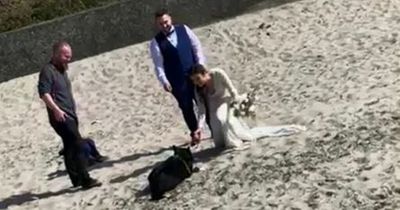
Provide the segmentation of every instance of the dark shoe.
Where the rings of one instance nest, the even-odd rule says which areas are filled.
[[[79,187],[81,184],[77,183],[73,183],[73,188]]]
[[[109,157],[100,155],[101,156],[96,157],[95,161],[100,163],[105,161],[109,159]]]
[[[98,187],[102,185],[102,183],[95,179],[88,179],[90,180],[85,183],[81,185],[83,189],[89,189],[94,187]]]

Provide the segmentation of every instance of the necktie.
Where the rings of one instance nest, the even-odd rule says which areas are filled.
[[[165,34],[166,37],[169,37],[173,32],[174,34],[175,30],[172,30]]]

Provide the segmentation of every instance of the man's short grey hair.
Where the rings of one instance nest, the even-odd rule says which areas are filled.
[[[55,54],[59,52],[59,50],[66,46],[70,47],[69,43],[65,41],[61,40],[63,41],[58,41],[54,43],[52,48],[53,52],[53,54]]]

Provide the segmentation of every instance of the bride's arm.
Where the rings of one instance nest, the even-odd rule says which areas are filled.
[[[221,80],[221,81],[226,88],[227,88],[231,95],[234,100],[239,100],[241,96],[239,95],[237,90],[233,84],[231,80],[228,76],[224,70],[220,69],[216,69],[215,72],[216,73],[218,74]]]
[[[198,111],[198,129],[202,129],[203,128],[206,116],[205,103],[204,99],[201,97],[200,96],[197,90],[195,92],[195,98],[197,103]]]

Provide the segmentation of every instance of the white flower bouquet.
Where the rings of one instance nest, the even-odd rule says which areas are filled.
[[[233,108],[233,112],[236,117],[249,117],[254,118],[256,115],[256,108],[255,103],[257,99],[256,93],[256,89],[253,89],[252,91],[246,94],[240,96],[233,101],[230,105],[231,108]]]

